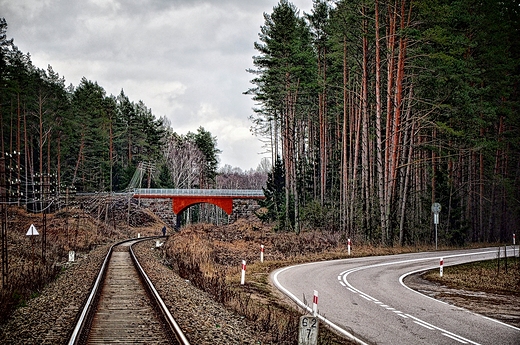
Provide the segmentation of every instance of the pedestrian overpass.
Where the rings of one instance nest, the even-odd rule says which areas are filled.
[[[140,199],[172,199],[173,214],[178,215],[191,206],[196,204],[205,203],[213,204],[219,207],[229,215],[233,214],[233,200],[238,199],[266,199],[262,190],[226,189],[162,189],[138,188],[133,190],[133,197]]]

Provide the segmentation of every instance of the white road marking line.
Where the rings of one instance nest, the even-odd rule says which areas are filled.
[[[430,330],[434,330],[434,328],[430,327],[429,326],[424,324],[424,323],[416,321],[412,321],[415,323],[421,326]]]
[[[343,281],[346,285],[349,290],[354,290],[367,300],[369,298],[375,302],[378,300],[353,287],[347,280],[347,276],[352,273],[360,270],[377,267],[386,266],[397,264],[413,262],[432,260],[432,258],[420,258],[418,259],[405,260],[394,262],[388,262],[365,266],[358,267],[350,269],[340,273],[343,277]],[[417,321],[413,321],[420,325],[429,329],[435,329],[455,337],[460,340],[468,342],[475,345],[481,345],[475,342],[457,335],[453,333],[438,327],[427,323],[411,315],[405,314],[409,317]],[[456,257],[479,254],[486,254],[492,251],[486,251],[488,252],[473,253],[457,254],[445,257]],[[389,308],[389,305],[379,304],[382,307]],[[405,286],[401,279],[403,277],[400,277],[400,281],[403,286]]]
[[[441,333],[445,333],[457,338],[463,341],[476,345],[482,345],[479,343],[475,342],[463,337],[448,331],[439,327],[435,326],[409,314],[405,314],[408,316],[413,319],[425,324],[441,332]]]
[[[468,343],[462,340],[457,337],[455,337],[445,333],[442,333],[442,335],[443,335],[459,342],[465,344],[466,344]]]

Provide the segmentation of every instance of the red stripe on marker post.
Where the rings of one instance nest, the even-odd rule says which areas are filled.
[[[315,317],[317,314],[318,297],[318,291],[314,290],[313,301],[313,313]]]
[[[241,279],[241,285],[244,285],[245,283],[245,279],[246,265],[246,261],[244,260],[242,260],[242,264]]]

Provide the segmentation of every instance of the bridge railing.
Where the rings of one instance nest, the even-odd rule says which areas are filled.
[[[164,195],[165,197],[178,196],[218,196],[241,197],[264,197],[263,190],[256,190],[234,189],[157,189],[139,188],[133,190],[134,195],[138,195],[142,196],[151,195],[157,196],[158,195]]]

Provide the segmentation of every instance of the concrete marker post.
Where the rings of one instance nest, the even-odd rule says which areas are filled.
[[[314,316],[305,315],[300,317],[299,332],[298,341],[298,345],[317,345],[318,343],[319,322],[318,317]]]
[[[262,264],[264,261],[264,245],[261,245],[260,260]]]
[[[440,258],[440,277],[443,277],[443,265],[444,261],[443,263],[443,258]]]
[[[314,290],[313,301],[313,315],[316,316],[317,316],[318,312],[318,308],[317,310],[318,304],[318,291]]]
[[[351,253],[351,241],[349,237],[348,242],[348,247],[347,245],[348,249],[348,254],[350,257]]]
[[[241,279],[241,285],[244,285],[245,283],[245,279],[246,265],[246,261],[244,260],[242,260],[242,264]]]

